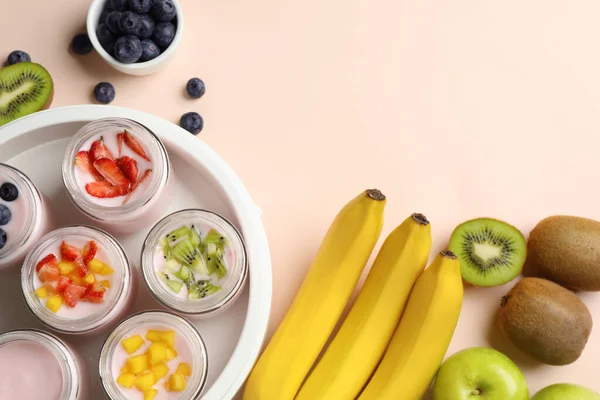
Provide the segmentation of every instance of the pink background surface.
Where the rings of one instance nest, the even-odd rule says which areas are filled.
[[[508,220],[527,234],[539,219],[551,214],[566,213],[600,219],[598,182],[600,137],[600,58],[598,50],[600,3],[590,0],[567,2],[560,0],[462,0],[453,2],[337,0],[181,1],[187,25],[179,52],[166,70],[148,77],[131,77],[115,72],[95,54],[79,58],[66,52],[72,35],[83,31],[89,1],[61,0],[4,1],[0,31],[0,58],[14,49],[24,49],[51,71],[57,87],[53,107],[93,102],[92,88],[103,79],[115,84],[117,95],[113,104],[143,110],[177,123],[182,112],[199,111],[205,119],[205,130],[199,135],[237,171],[262,209],[273,255],[273,303],[269,334],[273,332],[293,298],[328,225],[341,206],[365,188],[378,187],[389,197],[383,237],[413,211],[424,212],[432,222],[435,251],[443,249],[454,226],[466,219],[483,215]],[[581,359],[566,367],[541,366],[519,353],[498,334],[491,324],[501,296],[513,285],[492,289],[468,289],[461,318],[449,354],[468,346],[491,345],[506,352],[523,368],[533,392],[551,383],[569,381],[600,390],[596,369],[600,357],[600,329],[596,327]],[[185,83],[191,76],[200,76],[208,85],[205,97],[194,102],[183,95]],[[600,322],[600,294],[583,294],[596,320]]]

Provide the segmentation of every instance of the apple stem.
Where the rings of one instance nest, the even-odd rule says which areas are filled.
[[[472,391],[472,395],[478,396],[480,394],[480,390],[479,389],[475,389]]]

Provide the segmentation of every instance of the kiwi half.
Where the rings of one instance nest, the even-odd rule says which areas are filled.
[[[0,69],[0,126],[24,116],[49,107],[53,98],[53,81],[48,71],[41,65],[29,62],[22,62]]]
[[[480,218],[465,222],[457,227],[451,235],[449,249],[458,256],[461,268],[461,274],[464,280],[474,285],[487,287],[500,285],[508,282],[515,278],[522,270],[526,257],[526,240],[520,231],[511,225],[501,221],[489,218]]]

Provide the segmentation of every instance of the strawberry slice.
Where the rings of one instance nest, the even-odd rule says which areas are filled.
[[[97,181],[103,181],[105,180],[101,174],[95,169],[92,162],[88,151],[79,151],[76,156],[75,161],[75,165],[84,171],[88,173]]]
[[[118,146],[118,153],[120,157],[122,153],[122,148],[125,141],[125,132],[121,133],[120,132],[117,136]]]
[[[89,152],[89,156],[92,162],[102,158],[114,159],[113,155],[103,142],[103,136],[100,139],[93,142]]]
[[[130,188],[130,184],[119,186],[115,186],[106,181],[102,182],[94,182],[86,184],[85,188],[88,193],[92,196],[99,198],[112,198],[116,197],[123,196],[129,193]]]
[[[64,241],[61,243],[60,250],[62,259],[69,261],[74,261],[78,258],[80,254],[80,250],[76,247],[68,244]]]
[[[113,185],[118,186],[125,185],[129,185],[129,181],[127,178],[119,168],[115,160],[106,158],[101,158],[93,162],[93,164],[97,171],[109,182]]]
[[[118,168],[122,171],[129,181],[135,183],[137,179],[139,170],[138,171],[137,161],[127,156],[123,156],[116,160]]]
[[[82,254],[82,259],[85,266],[87,266],[89,263],[95,256],[97,252],[98,248],[96,242],[92,240],[92,241],[85,245]]]
[[[87,275],[88,271],[87,266],[84,264],[82,259],[80,258],[79,258],[75,261],[76,265],[76,269],[79,275],[79,276],[84,277]]]
[[[36,266],[36,272],[39,272],[43,266],[48,265],[53,267],[57,267],[58,260],[54,254],[50,254],[46,256],[41,260],[40,260]]]
[[[106,290],[103,286],[96,282],[93,284],[88,286],[81,300],[96,303],[102,303],[104,300],[104,295]]]
[[[75,307],[76,305],[82,298],[86,292],[86,288],[78,285],[72,284],[68,284],[64,290],[64,295],[65,303],[70,307]]]
[[[146,154],[143,148],[136,138],[127,131],[125,129],[124,134],[125,135],[124,140],[126,145],[137,154],[148,161],[151,161],[149,157]]]
[[[136,182],[127,196],[122,204],[126,204],[130,199],[135,190],[149,177],[152,171],[151,169],[147,169],[138,181]]]
[[[60,276],[60,271],[57,265],[45,264],[47,265],[42,266],[38,273],[38,277],[40,281],[45,283],[48,282],[57,282]]]
[[[61,293],[65,291],[66,287],[72,283],[72,280],[64,276],[60,276],[57,283],[56,290],[57,293]]]

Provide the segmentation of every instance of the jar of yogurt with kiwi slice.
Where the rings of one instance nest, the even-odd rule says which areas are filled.
[[[238,230],[224,217],[210,211],[199,209],[186,209],[169,215],[157,223],[149,233],[143,245],[141,262],[145,282],[153,296],[162,304],[175,312],[192,317],[199,317],[212,315],[232,304],[239,295],[247,279],[248,269],[245,244]]]

